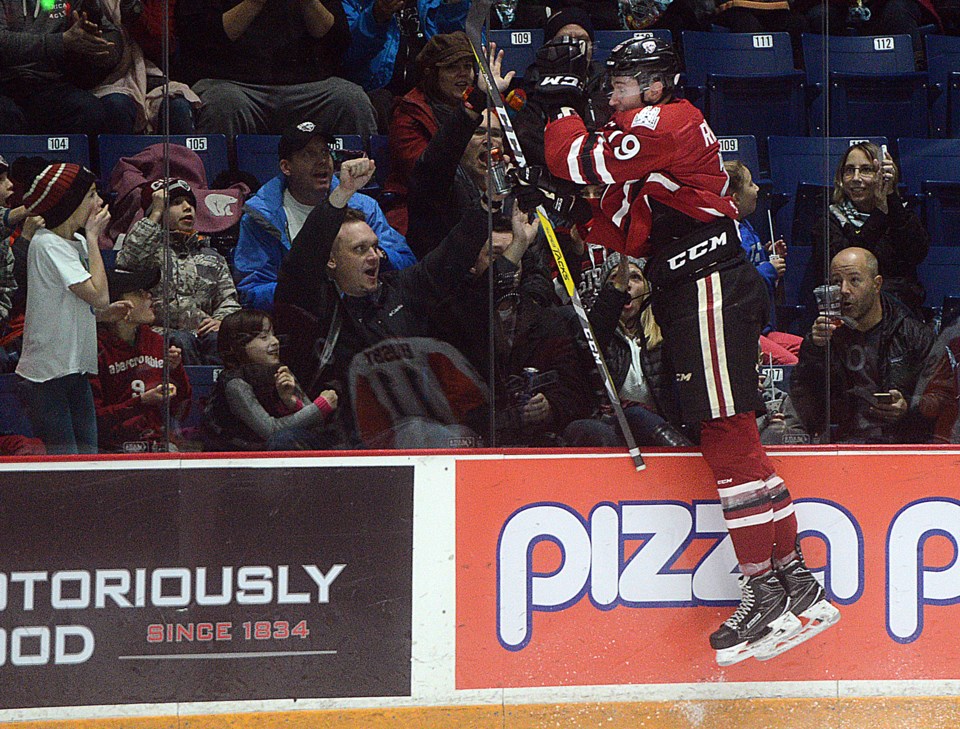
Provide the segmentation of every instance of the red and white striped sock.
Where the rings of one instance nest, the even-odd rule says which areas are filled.
[[[742,574],[750,576],[763,574],[770,571],[775,539],[775,508],[768,491],[767,478],[772,469],[761,446],[755,418],[751,413],[743,413],[732,416],[701,422],[701,446],[703,454],[714,474],[726,525],[731,537]]]

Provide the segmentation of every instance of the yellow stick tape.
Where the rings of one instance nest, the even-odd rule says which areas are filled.
[[[558,270],[560,276],[568,295],[572,298],[574,293],[574,283],[564,257],[554,230],[542,209],[538,207],[537,214],[547,238],[550,248],[555,260]]]

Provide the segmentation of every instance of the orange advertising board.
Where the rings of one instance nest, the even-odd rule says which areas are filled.
[[[960,458],[955,454],[902,452],[806,453],[772,457],[795,499],[804,553],[843,615],[838,626],[766,663],[752,659],[724,668],[717,666],[707,638],[737,605],[736,564],[708,467],[700,456],[666,454],[648,457],[645,472],[634,472],[629,458],[514,458],[457,461],[456,688],[461,689],[520,687],[758,681],[957,679],[960,675],[960,646],[955,638],[960,620]]]

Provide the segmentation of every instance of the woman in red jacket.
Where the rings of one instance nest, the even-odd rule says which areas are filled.
[[[464,91],[475,84],[475,69],[472,52],[466,35],[460,31],[449,34],[439,34],[432,37],[417,57],[420,83],[404,96],[397,99],[389,128],[391,169],[384,190],[395,197],[386,215],[391,226],[406,235],[408,222],[406,204],[408,182],[414,166],[444,119],[453,112],[454,106],[460,102]]]

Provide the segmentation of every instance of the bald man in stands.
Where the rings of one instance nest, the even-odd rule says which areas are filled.
[[[831,262],[830,283],[840,287],[841,313],[840,318],[819,316],[802,344],[799,359],[791,380],[791,397],[806,428],[811,434],[820,435],[823,442],[862,443],[904,443],[925,441],[929,434],[929,422],[908,406],[921,370],[934,341],[933,331],[926,325],[908,316],[908,312],[895,299],[884,292],[876,257],[868,250],[852,247],[839,252]],[[828,418],[825,384],[827,380],[826,363],[828,350],[830,366],[830,409]]]

